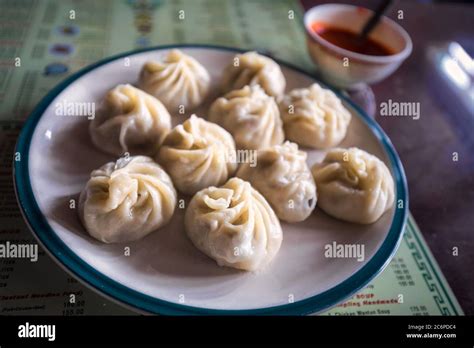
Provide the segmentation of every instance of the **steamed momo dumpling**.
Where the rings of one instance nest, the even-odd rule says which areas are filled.
[[[177,195],[170,178],[164,170],[150,158],[145,156],[128,157],[121,158],[115,162],[109,162],[97,170],[93,171],[89,180],[81,193],[79,203],[79,215],[84,226],[90,235],[102,242],[109,243],[127,242],[137,240],[166,224],[173,215],[177,200]]]
[[[343,140],[346,135],[351,118],[351,114],[343,105],[341,101],[331,90],[322,88],[316,83],[307,88],[295,89],[286,95],[280,103],[281,116],[283,121],[286,138],[297,143],[302,146],[322,149],[332,147],[337,145]]]
[[[311,169],[318,189],[318,206],[328,214],[342,220],[365,224],[369,224],[376,221],[394,205],[394,181],[388,168],[380,159],[358,148],[341,149],[337,148],[328,152],[322,163],[315,164]]]
[[[271,59],[255,52],[247,52],[235,56],[231,64],[224,69],[222,84],[222,88],[225,93],[235,89],[239,89],[247,85],[260,85],[267,94],[274,97],[279,97],[283,95],[286,84],[285,78],[278,64]]]
[[[286,142],[282,145],[278,145],[258,151],[256,164],[253,168],[251,163],[243,163],[237,172],[237,176],[247,181],[265,197],[271,205],[280,219],[290,222],[296,222],[305,220],[312,212],[316,204],[317,196],[316,187],[311,173],[306,163],[307,154],[303,151],[299,151],[297,144]]]
[[[187,110],[191,110],[200,105],[208,93],[210,84],[210,76],[207,70],[194,58],[185,54],[179,50],[175,49],[170,51],[163,61],[148,61],[142,68],[139,79],[139,87],[162,101],[169,110],[176,112],[181,105]]]
[[[127,152],[134,154],[154,155],[155,154],[164,138],[171,128],[171,119],[167,110],[160,101],[144,92],[128,84],[117,86],[108,92],[95,118],[91,121],[89,129],[92,141],[96,147],[108,153],[119,156]]]
[[[182,124],[175,127],[167,136],[158,154],[158,162],[162,164],[170,175],[178,190],[186,194],[192,194],[204,188],[214,185],[219,185],[223,183],[235,172],[237,165],[235,161],[231,161],[232,155],[235,151],[235,143],[230,134],[224,129],[218,125],[192,115],[191,117]]]
[[[251,184],[238,178],[232,178],[224,185],[220,187],[210,187],[196,193],[189,204],[185,214],[185,229],[188,236],[196,247],[204,253],[215,260],[220,266],[226,266],[249,271],[254,271],[262,268],[272,260],[279,250],[282,240],[282,230],[278,219],[270,206],[262,195],[252,188]]]
[[[284,134],[282,124],[278,107],[273,97],[266,95],[259,85],[253,86],[246,86],[241,89],[232,91],[227,94],[223,97],[217,99],[211,106],[208,119],[213,122],[219,124],[231,133],[235,140],[238,149],[259,149],[282,143],[284,140]]]

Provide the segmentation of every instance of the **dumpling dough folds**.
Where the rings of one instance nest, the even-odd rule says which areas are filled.
[[[108,92],[95,118],[91,121],[89,129],[92,141],[97,148],[113,155],[120,156],[126,152],[136,155],[154,155],[157,151],[164,138],[171,128],[171,119],[167,110],[160,101],[144,92],[128,84],[117,86]]]
[[[283,220],[289,222],[296,222],[305,220],[312,212],[316,204],[317,196],[316,187],[310,170],[306,162],[307,155],[304,151],[299,151],[297,144],[286,141],[283,145],[278,145],[258,151],[256,165],[247,162],[242,164],[237,172],[237,176],[247,181],[265,197],[275,211],[278,217]]]
[[[316,83],[307,88],[295,89],[286,95],[280,103],[281,116],[283,121],[286,138],[297,143],[302,146],[321,149],[332,147],[337,145],[343,140],[346,135],[351,118],[351,114],[343,105],[341,101],[331,90],[322,88]]]
[[[129,242],[139,239],[165,225],[173,215],[177,200],[177,194],[170,178],[164,170],[149,157],[141,156],[127,158],[123,157],[115,162],[109,162],[99,169],[92,172],[89,180],[81,193],[79,203],[79,214],[82,222],[89,234],[100,241],[107,243]]]
[[[172,178],[178,190],[186,194],[193,194],[202,189],[214,185],[221,185],[235,172],[237,165],[232,156],[235,151],[235,143],[230,134],[224,129],[218,125],[193,115],[182,124],[175,127],[167,136],[159,152],[158,162],[163,165]]]
[[[226,67],[223,73],[222,88],[224,93],[235,89],[239,89],[247,85],[260,85],[267,94],[277,98],[282,96],[284,92],[286,84],[285,78],[279,65],[273,60],[267,57],[254,52],[247,52],[235,56],[231,64]]]
[[[197,60],[190,56],[185,54],[179,50],[175,49],[170,51],[163,61],[149,61],[145,63],[140,73],[139,80],[139,87],[162,101],[169,110],[176,113],[182,104],[185,111],[194,109],[201,104],[209,91],[210,81],[210,76],[208,72]]]
[[[248,271],[256,271],[268,264],[276,255],[281,245],[282,239],[282,231],[279,221],[274,212],[263,196],[254,189],[249,183],[238,178],[233,178],[221,187],[210,187],[196,193],[189,204],[185,214],[185,229],[188,236],[196,247],[204,253],[215,260],[220,266],[226,266]]]
[[[355,223],[368,224],[375,222],[394,205],[394,182],[389,170],[383,162],[376,157],[358,148],[337,148],[329,151],[323,161],[313,166],[312,171],[318,190],[318,206],[328,214],[339,219]]]
[[[235,140],[238,149],[260,149],[274,145],[281,144],[284,140],[284,135],[282,123],[278,107],[273,97],[266,95],[259,85],[253,86],[246,86],[239,90],[235,90],[216,100],[211,106],[208,119],[213,122],[218,123],[232,134]]]

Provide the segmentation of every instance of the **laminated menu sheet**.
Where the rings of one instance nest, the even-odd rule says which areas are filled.
[[[0,243],[30,244],[36,241],[23,220],[15,198],[12,175],[12,164],[15,143],[24,120],[35,105],[51,88],[78,69],[110,55],[142,47],[188,43],[222,45],[262,51],[289,62],[304,69],[311,69],[311,63],[306,53],[304,33],[301,23],[301,8],[297,1],[222,1],[216,0],[132,1],[62,1],[9,0],[0,2],[0,48]],[[365,288],[348,300],[324,313],[326,315],[458,315],[463,313],[412,217],[410,216],[399,250],[384,271]],[[0,314],[45,315],[132,315],[136,313],[109,300],[83,285],[61,268],[39,247],[38,260],[0,257]],[[69,301],[71,294],[76,296],[75,304]]]

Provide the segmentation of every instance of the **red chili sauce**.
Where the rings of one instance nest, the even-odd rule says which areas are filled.
[[[311,25],[311,29],[317,34],[327,41],[337,46],[350,51],[366,55],[381,56],[386,56],[395,54],[395,52],[390,48],[379,42],[378,42],[371,38],[367,37],[365,39],[361,39],[358,34],[349,30],[328,25],[321,22],[313,22]]]

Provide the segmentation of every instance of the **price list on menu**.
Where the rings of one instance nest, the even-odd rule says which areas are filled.
[[[15,144],[23,122],[36,104],[48,91],[62,80],[82,67],[114,54],[144,47],[185,43],[214,44],[261,51],[287,61],[304,69],[312,69],[306,50],[304,33],[301,22],[302,11],[298,2],[289,0],[261,2],[257,1],[181,0],[118,1],[28,0],[2,0],[0,4],[0,121],[0,244],[10,243],[37,244],[23,219],[15,199],[12,175],[12,162],[15,158]],[[439,314],[450,315],[463,314],[457,302],[411,215],[399,250],[384,271],[366,287],[349,299],[324,313],[324,315],[356,315],[399,314],[418,315]],[[78,282],[57,264],[38,246],[38,260],[0,257],[0,314],[23,314],[86,315],[111,314],[132,315],[136,313],[105,298]]]

